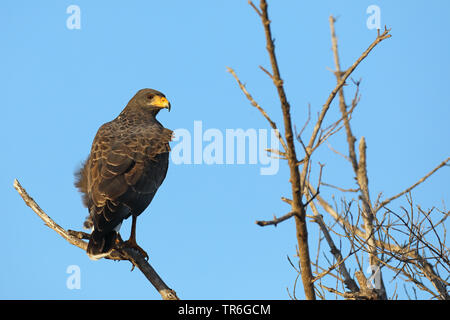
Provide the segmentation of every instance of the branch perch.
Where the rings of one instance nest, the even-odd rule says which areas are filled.
[[[176,292],[168,287],[145,258],[137,251],[119,244],[106,259],[119,260],[128,260],[142,272],[160,294],[163,300],[179,300],[176,294]],[[85,251],[86,251],[88,243],[82,240],[82,239],[86,238],[87,233],[69,230],[66,230],[59,225],[45,213],[21,185],[16,178],[13,185],[28,207],[29,206],[45,223],[45,225],[55,231],[71,244],[76,246]]]

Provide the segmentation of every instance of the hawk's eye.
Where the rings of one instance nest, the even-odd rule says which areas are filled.
[[[153,100],[154,95],[151,94],[147,96],[147,99],[151,100],[152,98]]]

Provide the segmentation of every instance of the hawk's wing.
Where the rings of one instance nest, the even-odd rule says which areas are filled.
[[[156,125],[149,128],[144,131],[138,129],[135,134],[128,127],[126,132],[112,122],[103,125],[98,131],[93,143],[90,156],[84,167],[80,172],[77,185],[85,195],[85,203],[88,207],[95,226],[98,231],[107,231],[111,230],[132,213],[137,216],[148,206],[157,190],[163,181],[167,172],[168,162],[169,142],[172,136],[172,131]]]

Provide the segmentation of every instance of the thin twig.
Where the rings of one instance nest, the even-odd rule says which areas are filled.
[[[240,80],[236,73],[235,72],[232,68],[227,67],[227,71],[232,74],[235,79],[237,82],[241,90],[245,95],[252,105],[260,111],[260,112],[269,123],[272,128],[275,132],[284,150],[286,151],[288,150],[286,144],[277,127],[276,123],[272,120],[264,109],[256,102],[252,96],[247,90],[245,86]]]
[[[280,223],[294,216],[295,214],[295,212],[290,212],[278,218],[275,216],[274,215],[274,219],[269,221],[259,221],[259,220],[255,222],[257,225],[262,226],[274,225],[275,227]]]
[[[342,188],[326,183],[322,182],[321,185],[327,186],[333,188],[334,188],[342,192],[357,192],[360,190],[358,189],[346,189]]]
[[[450,157],[449,157],[441,163],[435,168],[426,175],[420,179],[414,184],[403,191],[392,197],[380,203],[374,210],[374,212],[376,212],[380,209],[385,206],[392,201],[396,199],[409,192],[422,183],[426,180],[438,170],[447,165],[447,164],[450,160]]]

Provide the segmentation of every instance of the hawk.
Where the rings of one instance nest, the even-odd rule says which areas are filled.
[[[169,142],[172,138],[172,131],[163,127],[155,118],[160,110],[166,108],[170,111],[170,104],[163,93],[152,89],[142,89],[131,99],[121,113],[113,120],[102,125],[99,129],[92,144],[90,155],[76,174],[75,185],[83,195],[83,202],[90,212],[84,224],[86,228],[93,228],[87,248],[87,254],[91,259],[96,260],[109,255],[115,244],[120,238],[119,231],[122,221],[132,216],[132,224],[130,238],[124,244],[140,251],[148,259],[146,252],[136,244],[136,224],[137,218],[149,205],[166,176],[170,151]]]

